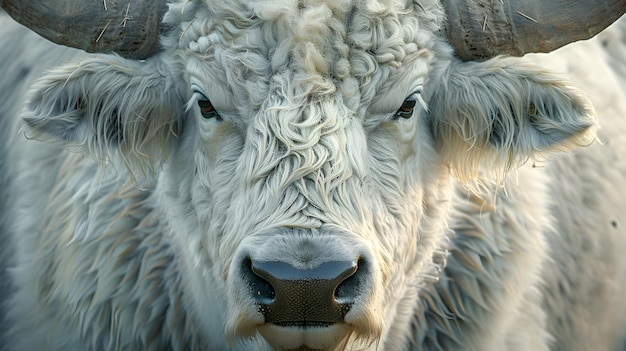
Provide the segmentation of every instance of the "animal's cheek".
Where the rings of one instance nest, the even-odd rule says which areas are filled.
[[[413,120],[400,120],[396,122],[397,128],[398,142],[402,161],[405,161],[409,158],[414,154],[414,142],[416,137],[417,131],[417,123]]]
[[[241,147],[244,143],[244,138],[238,129],[228,122],[210,121],[211,122],[201,124],[198,130],[199,135],[198,140],[198,148],[206,158],[206,162],[212,167],[215,167],[222,157],[221,156],[232,154],[234,152],[240,152]]]
[[[378,133],[378,137],[383,135],[387,139],[384,143],[388,143],[388,147],[393,148],[393,152],[394,158],[398,158],[400,162],[405,163],[415,152],[415,148],[414,148],[416,136],[418,133],[418,125],[414,119],[400,119],[392,121],[388,121],[381,124],[380,128],[384,129],[384,133]]]

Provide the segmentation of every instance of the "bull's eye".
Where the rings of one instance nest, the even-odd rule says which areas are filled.
[[[394,121],[401,118],[404,119],[408,119],[412,117],[415,111],[414,110],[418,103],[419,103],[422,108],[426,111],[428,111],[428,108],[425,102],[422,98],[421,94],[422,90],[422,86],[418,86],[416,90],[408,97],[404,100],[400,108],[396,112],[393,117]]]
[[[207,99],[203,97],[203,98],[198,98],[197,103],[200,109],[200,111],[202,115],[205,119],[215,118],[219,121],[221,119],[210,100]]]
[[[394,117],[397,119],[398,118],[402,118],[406,119],[411,118],[414,112],[414,109],[417,103],[416,94],[411,95],[411,96],[404,100],[403,104],[401,106],[397,111]]]

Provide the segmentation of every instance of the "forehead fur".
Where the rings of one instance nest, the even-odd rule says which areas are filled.
[[[282,95],[288,98],[306,97],[315,99],[339,92],[348,108],[355,109],[364,102],[371,101],[378,88],[397,67],[401,66],[406,57],[422,49],[430,49],[433,44],[433,33],[437,32],[443,16],[440,6],[435,0],[408,1],[404,0],[361,0],[357,1],[339,0],[276,0],[253,1],[245,0],[228,2],[211,0],[187,1],[171,5],[165,20],[180,28],[177,38],[179,49],[199,59],[205,65],[213,65],[212,73],[221,77],[210,77],[220,89],[227,88],[239,96],[261,90],[271,92],[272,79],[278,78]],[[254,107],[259,108],[263,100],[261,96],[247,96]]]

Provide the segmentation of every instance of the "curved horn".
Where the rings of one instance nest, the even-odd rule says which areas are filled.
[[[87,1],[49,0],[44,1],[0,0],[0,6],[14,19],[45,38],[56,43],[84,50],[88,52],[117,53],[124,57],[134,59],[143,59],[151,56],[159,51],[159,36],[162,30],[162,19],[167,9],[166,0],[113,0]]]
[[[491,0],[441,0],[448,17],[447,36],[450,43],[455,49],[459,57],[464,60],[478,60],[490,58],[500,54],[519,56],[533,52],[549,52],[574,41],[588,39],[596,35],[620,17],[626,10],[626,0]]]

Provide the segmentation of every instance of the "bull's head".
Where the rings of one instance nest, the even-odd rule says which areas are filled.
[[[33,136],[76,145],[100,159],[124,164],[132,176],[154,175],[154,207],[164,215],[170,245],[175,248],[188,313],[198,335],[192,337],[214,347],[223,346],[224,335],[235,343],[260,334],[274,349],[338,349],[352,345],[379,344],[400,349],[419,293],[419,286],[438,272],[432,258],[443,248],[449,193],[449,166],[460,178],[472,178],[480,163],[506,169],[540,152],[564,145],[588,143],[594,115],[584,98],[557,78],[512,58],[462,63],[441,36],[445,15],[439,1],[191,1],[171,3],[162,23],[149,21],[161,18],[165,5],[118,6],[71,21],[80,26],[96,25],[96,30],[79,29],[69,36],[49,28],[63,20],[39,21],[39,15],[61,15],[55,5],[1,1],[16,18],[46,25],[35,30],[62,43],[93,51],[116,52],[131,58],[152,56],[143,62],[99,54],[53,70],[32,89],[26,120]],[[492,47],[477,47],[472,38],[496,24],[508,24],[538,18],[545,10],[508,8],[495,0],[487,7],[445,1],[446,8],[461,19],[450,18],[448,32],[456,46],[458,55],[488,56],[554,49],[567,41],[594,34],[609,23],[593,27],[541,24],[555,30],[577,31],[567,39],[537,41],[530,35],[516,33],[506,45],[496,36]],[[569,6],[564,10],[587,13],[608,8],[595,4],[583,8]],[[118,42],[139,45],[139,50],[115,46]],[[164,51],[155,50],[159,27]],[[508,34],[529,26],[511,25]],[[625,11],[623,1],[612,1],[622,8],[609,14]],[[469,12],[480,17],[479,21],[466,17]],[[137,28],[124,30],[123,23]]]

